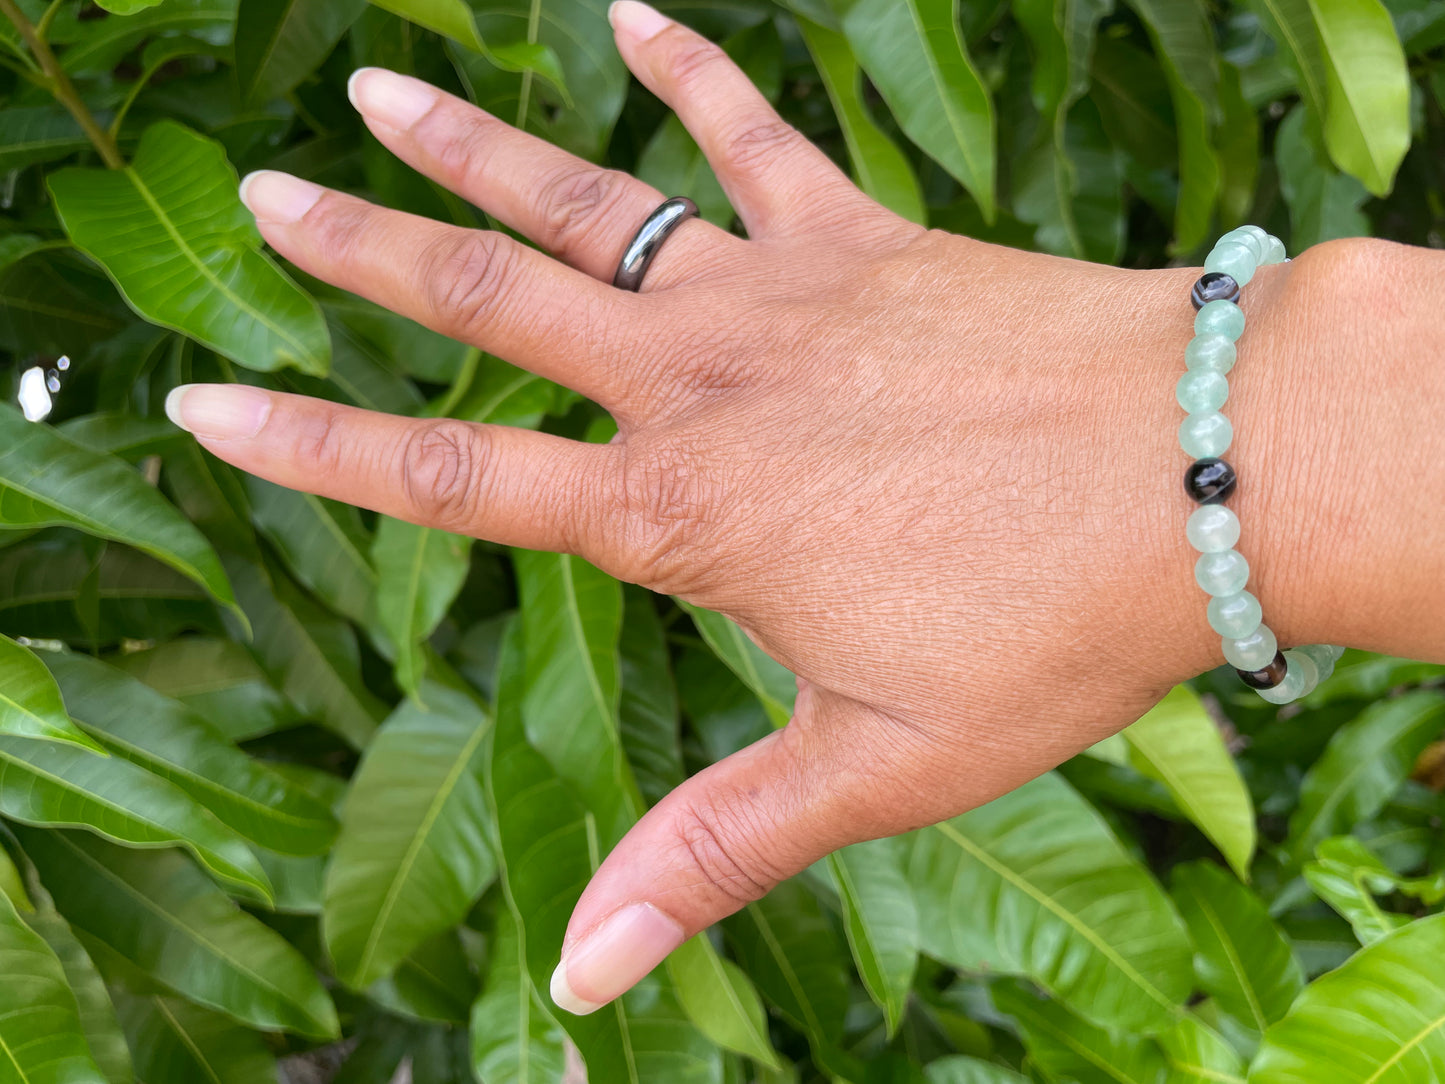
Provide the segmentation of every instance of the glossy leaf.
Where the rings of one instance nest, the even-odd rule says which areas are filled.
[[[1188,941],[1181,920],[1156,882],[1124,849],[1096,811],[1058,777],[1049,774],[976,810],[915,835],[907,872],[918,902],[924,951],[957,966],[1025,975],[1045,987],[1082,1015],[1103,1025],[1156,1031],[1173,1024],[1191,987]]]
[[[0,734],[74,743],[99,752],[100,746],[73,723],[67,713],[59,689],[41,661],[30,650],[0,634]]]
[[[654,605],[654,595],[640,587],[624,586],[624,619],[619,645],[621,692],[619,704],[619,725],[624,748],[645,803],[654,804],[683,781],[685,775],[679,737],[679,701],[663,626]]]
[[[72,115],[58,105],[34,106],[12,106],[0,110],[0,172],[64,158],[90,145]]]
[[[621,585],[578,557],[517,550],[514,560],[522,606],[522,630],[526,645],[527,685],[523,707],[528,737],[564,778],[577,785],[582,799],[597,818],[604,845],[610,847],[637,815],[641,802],[622,745],[617,713],[620,693],[620,664],[618,649],[623,605]]]
[[[422,943],[459,923],[496,872],[495,860],[487,839],[489,819],[483,792],[483,750],[491,719],[465,694],[433,684],[425,688],[426,708],[408,701],[387,720],[370,745],[345,803],[341,830],[327,874],[323,926],[327,946],[340,978],[355,989],[363,989],[391,971]]]
[[[1173,898],[1186,924],[1195,947],[1194,966],[1201,989],[1213,999],[1219,1011],[1256,1037],[1283,1016],[1304,985],[1304,977],[1291,945],[1273,921],[1261,899],[1219,867],[1202,861],[1178,866],[1173,873]]]
[[[830,0],[841,15],[843,32],[862,66],[881,93],[906,135],[954,176],[976,200],[987,223],[994,220],[996,159],[994,109],[989,91],[971,61],[959,31],[952,0]]]
[[[81,656],[52,656],[47,662],[58,681],[73,715],[112,752],[175,784],[233,830],[262,847],[285,854],[306,855],[324,852],[336,835],[336,825],[326,805],[235,747],[199,716],[118,669]]]
[[[1296,863],[1303,861],[1320,841],[1331,835],[1347,833],[1359,822],[1377,814],[1408,776],[1421,752],[1445,730],[1445,695],[1429,691],[1419,691],[1372,705],[1334,734],[1325,752],[1301,783],[1300,803],[1289,823],[1290,854]]]
[[[1160,1034],[1158,1041],[1169,1069],[1167,1080],[1172,1084],[1245,1084],[1245,1064],[1240,1055],[1225,1038],[1202,1022],[1196,1015],[1185,1016],[1174,1028]]]
[[[527,970],[524,946],[510,911],[497,917],[486,984],[482,994],[473,1007],[470,1027],[472,1064],[478,1080],[486,1084],[552,1084],[563,1080],[565,1069],[565,1035],[534,990]]]
[[[1325,240],[1369,234],[1368,221],[1360,209],[1368,194],[1359,180],[1336,170],[1326,156],[1316,124],[1298,105],[1286,117],[1276,132],[1275,155],[1282,194],[1289,208],[1291,225],[1291,251],[1297,251]]]
[[[333,618],[283,578],[268,575],[263,568],[237,559],[227,565],[238,590],[240,602],[255,631],[251,646],[258,660],[279,688],[304,714],[314,716],[356,748],[365,747],[385,709],[361,682],[358,646],[352,628]]]
[[[699,934],[672,953],[667,962],[668,974],[676,990],[678,1000],[688,1016],[709,1040],[771,1068],[780,1069],[781,1064],[769,1038],[766,1014],[757,992],[745,974],[731,961],[720,956],[705,935]]]
[[[423,27],[441,34],[480,54],[504,71],[537,72],[559,87],[565,87],[565,78],[556,56],[549,47],[527,38],[498,45],[484,41],[470,7],[462,0],[373,0],[377,5]]]
[[[278,1068],[263,1037],[219,1015],[177,998],[162,995],[117,992],[116,999],[120,1019],[136,1055],[136,1070],[144,1084],[194,1084],[200,1080],[211,1084],[276,1084]]]
[[[1305,864],[1303,871],[1306,880],[1316,894],[1349,921],[1361,943],[1367,946],[1409,922],[1409,916],[1384,909],[1374,896],[1397,892],[1432,906],[1445,898],[1445,872],[1428,877],[1408,878],[1399,876],[1360,840],[1349,835],[1325,840],[1317,847],[1315,860]]]
[[[477,978],[470,965],[466,952],[456,931],[450,931],[424,944],[402,961],[391,974],[367,989],[368,998],[396,1014],[422,1021],[431,1021],[451,1025],[465,1025],[479,994]]]
[[[294,577],[335,612],[355,622],[366,622],[377,586],[377,575],[367,556],[371,541],[355,507],[286,488],[247,475],[244,479],[254,522],[259,532],[271,542]]]
[[[1006,1067],[972,1057],[960,1055],[952,1055],[929,1062],[924,1071],[928,1084],[1028,1084],[1030,1079]]]
[[[1416,921],[1379,940],[1306,988],[1285,1018],[1270,1029],[1249,1071],[1249,1084],[1360,1084],[1412,1084],[1445,1076],[1445,977],[1438,965],[1445,952],[1445,914]]]
[[[371,553],[377,579],[374,607],[382,627],[396,649],[395,669],[398,683],[407,695],[417,696],[425,669],[424,641],[434,632],[461,589],[468,573],[473,539],[380,516]]]
[[[1217,845],[1241,879],[1247,880],[1256,840],[1254,805],[1216,723],[1193,690],[1181,684],[1122,734],[1130,746],[1131,762],[1141,773],[1162,783],[1187,816]]]
[[[876,840],[844,848],[828,857],[829,868],[843,905],[845,932],[860,975],[873,1000],[883,1009],[890,1034],[899,1027],[918,961],[919,940],[918,911],[910,886],[901,867],[898,847],[890,840]]]
[[[123,850],[77,833],[25,830],[21,840],[57,905],[75,929],[114,952],[131,965],[185,997],[260,1030],[288,1030],[318,1038],[334,1037],[339,1029],[334,1007],[307,962],[275,932],[244,912],[180,853]]]
[[[994,1007],[1017,1023],[1030,1057],[1052,1079],[1064,1079],[1083,1084],[1153,1084],[1163,1078],[1167,1062],[1158,1044],[1139,1035],[1111,1031],[1092,1025],[1057,1002],[1039,998],[1017,983],[1003,982],[990,989]]]
[[[184,846],[212,873],[250,896],[263,901],[269,897],[269,886],[263,870],[240,836],[170,782],[120,758],[96,753],[73,744],[0,737],[0,814],[28,825],[80,827],[127,846],[146,848]]]
[[[199,531],[131,468],[119,460],[97,454],[69,440],[46,425],[29,423],[10,406],[0,406],[0,528],[70,526],[90,534],[136,547],[167,564],[207,589],[218,601],[234,607],[234,596],[215,552]]]
[[[757,695],[773,725],[780,728],[791,718],[797,688],[794,676],[755,644],[734,622],[722,615],[684,602],[678,602],[692,617],[704,639],[717,655],[742,682]]]
[[[0,895],[0,972],[6,979],[0,986],[0,1049],[5,1079],[21,1084],[101,1084],[105,1080],[92,1057],[80,1024],[78,1007],[60,962],[48,944],[23,921],[8,898]]]
[[[798,24],[826,88],[847,146],[856,182],[865,193],[902,217],[921,224],[926,223],[926,213],[918,180],[906,156],[878,125],[864,104],[861,93],[861,70],[846,38],[842,34],[800,17]]]
[[[253,105],[285,94],[310,75],[322,62],[365,8],[365,0],[247,0],[240,4],[235,31],[235,62],[242,99]]]
[[[1358,178],[1377,197],[1388,193],[1410,142],[1410,79],[1403,50],[1387,9],[1379,0],[1308,0],[1320,42],[1326,78],[1325,142],[1334,161],[1346,172]]]
[[[151,322],[178,330],[245,366],[267,372],[287,365],[321,375],[329,366],[330,344],[319,307],[260,250],[260,236],[236,192],[237,178],[220,145],[176,123],[162,120],[146,131],[130,167],[123,171],[66,169],[48,178],[60,220],[74,243],[103,266],[134,309]]]

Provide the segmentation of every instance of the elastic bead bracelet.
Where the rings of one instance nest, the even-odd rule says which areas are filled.
[[[1184,474],[1185,491],[1199,506],[1189,517],[1186,530],[1189,542],[1200,554],[1195,567],[1195,580],[1210,597],[1208,623],[1221,636],[1224,657],[1246,683],[1268,702],[1283,705],[1306,695],[1331,674],[1343,649],[1327,645],[1312,645],[1281,651],[1274,633],[1263,623],[1260,603],[1246,588],[1250,569],[1244,557],[1234,548],[1240,537],[1240,522],[1224,504],[1235,491],[1238,479],[1232,466],[1222,458],[1233,440],[1232,424],[1220,411],[1228,397],[1227,375],[1237,360],[1237,344],[1246,322],[1239,304],[1242,290],[1260,266],[1286,261],[1284,243],[1258,227],[1247,224],[1222,236],[1205,261],[1205,272],[1191,289],[1191,301],[1196,311],[1195,336],[1184,351],[1187,370],[1176,385],[1176,399],[1187,415],[1179,430],[1180,447],[1194,459]]]

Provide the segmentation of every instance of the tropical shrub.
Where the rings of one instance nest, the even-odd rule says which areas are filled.
[[[397,164],[364,133],[343,92],[352,68],[375,63],[423,75],[567,147],[694,198],[715,222],[733,221],[723,194],[682,127],[632,82],[615,54],[599,0],[278,0],[0,0],[0,353],[34,423],[0,405],[0,1082],[252,1084],[322,1071],[350,1084],[387,1081],[405,1063],[416,1081],[555,1081],[584,1065],[591,1082],[1196,1082],[1421,1084],[1445,1078],[1444,668],[1351,652],[1305,704],[1277,711],[1220,674],[1181,688],[1123,734],[991,805],[908,837],[845,849],[685,947],[616,1007],[580,1020],[554,1010],[545,992],[570,909],[613,832],[689,774],[787,721],[793,681],[724,619],[620,584],[571,556],[510,552],[242,478],[167,424],[159,407],[167,389],[190,380],[243,380],[385,410],[599,434],[608,420],[574,394],[279,266],[236,199],[237,171],[280,168],[438,218],[484,227],[480,214]],[[793,0],[697,0],[675,11],[725,44],[789,118],[850,166],[867,191],[910,218],[1005,243],[1138,266],[1192,258],[1216,227],[1254,220],[1300,246],[1366,232],[1440,245],[1445,144],[1445,0],[1125,0]]]

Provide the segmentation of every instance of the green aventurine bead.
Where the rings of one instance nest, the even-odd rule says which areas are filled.
[[[1187,346],[1185,352],[1185,360],[1188,370],[1209,369],[1226,375],[1233,367],[1237,358],[1237,349],[1233,341],[1224,335],[1216,333],[1206,333],[1194,337]]]
[[[1218,272],[1230,275],[1242,288],[1248,283],[1257,269],[1258,261],[1253,247],[1241,241],[1224,241],[1217,244],[1206,259],[1204,266],[1205,273]]]
[[[1258,695],[1269,703],[1282,705],[1290,702],[1303,695],[1305,685],[1304,676],[1300,668],[1290,657],[1294,652],[1285,652],[1287,667],[1284,679],[1275,688],[1256,690]]]
[[[1222,456],[1232,442],[1232,426],[1227,417],[1216,411],[1188,415],[1180,425],[1178,436],[1182,449],[1194,459]]]
[[[1238,638],[1246,636],[1262,623],[1262,609],[1256,598],[1248,590],[1235,593],[1212,598],[1208,605],[1208,619],[1211,626],[1221,637]]]
[[[1186,527],[1187,537],[1192,547],[1202,553],[1222,552],[1233,548],[1240,536],[1240,523],[1233,511],[1220,504],[1199,506],[1189,517]]]
[[[1262,263],[1265,252],[1268,235],[1261,228],[1246,226],[1229,232],[1219,239],[1215,246],[1216,250],[1227,243],[1242,244],[1250,253],[1254,259],[1256,267]]]
[[[1220,334],[1232,341],[1237,341],[1244,330],[1245,320],[1241,309],[1233,302],[1221,300],[1207,302],[1196,314],[1194,329],[1197,336],[1212,333]]]
[[[1201,554],[1196,563],[1195,570],[1196,583],[1208,594],[1215,597],[1234,594],[1242,591],[1248,580],[1248,564],[1242,554],[1232,549],[1221,552]]]
[[[1252,672],[1264,668],[1273,660],[1279,649],[1275,635],[1267,626],[1260,624],[1255,630],[1243,637],[1237,638],[1226,637],[1222,639],[1223,652],[1228,663],[1238,669]]]
[[[1217,412],[1227,399],[1229,386],[1223,374],[1212,369],[1196,369],[1185,372],[1176,383],[1176,400],[1187,413],[1194,414]]]
[[[1262,263],[1267,264],[1276,264],[1282,262],[1286,259],[1286,250],[1282,241],[1270,235],[1263,258]]]
[[[1289,671],[1298,669],[1304,686],[1298,696],[1306,696],[1314,690],[1320,679],[1320,671],[1312,656],[1299,648],[1288,650],[1283,653],[1288,665]]]

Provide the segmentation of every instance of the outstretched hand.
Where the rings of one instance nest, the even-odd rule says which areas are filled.
[[[800,678],[795,719],[785,729],[692,778],[649,811],[605,861],[575,910],[553,992],[562,1007],[585,1012],[621,994],[684,940],[840,846],[948,818],[1007,791],[1137,718],[1174,683],[1220,661],[1192,580],[1172,389],[1193,320],[1187,291],[1198,270],[1123,271],[999,248],[914,226],[865,197],[819,150],[783,122],[718,47],[645,6],[625,1],[612,14],[625,61],[693,132],[747,229],[747,240],[691,219],[666,242],[637,295],[609,285],[627,240],[666,195],[631,177],[585,163],[417,80],[374,68],[356,73],[350,91],[373,134],[397,156],[541,246],[402,214],[275,172],[249,176],[242,191],[268,243],[301,269],[584,393],[617,419],[618,437],[601,446],[510,428],[388,416],[243,386],[188,386],[167,404],[173,417],[223,460],[274,482],[506,545],[577,553],[613,575],[726,613]],[[1308,570],[1306,508],[1282,497],[1303,470],[1277,419],[1309,404],[1289,361],[1238,368],[1230,407],[1248,464],[1236,509],[1248,527],[1253,580],[1284,643],[1334,639],[1348,630],[1320,628],[1329,599],[1292,590]],[[1291,358],[1312,271],[1308,260],[1262,271],[1250,289],[1249,350]]]

